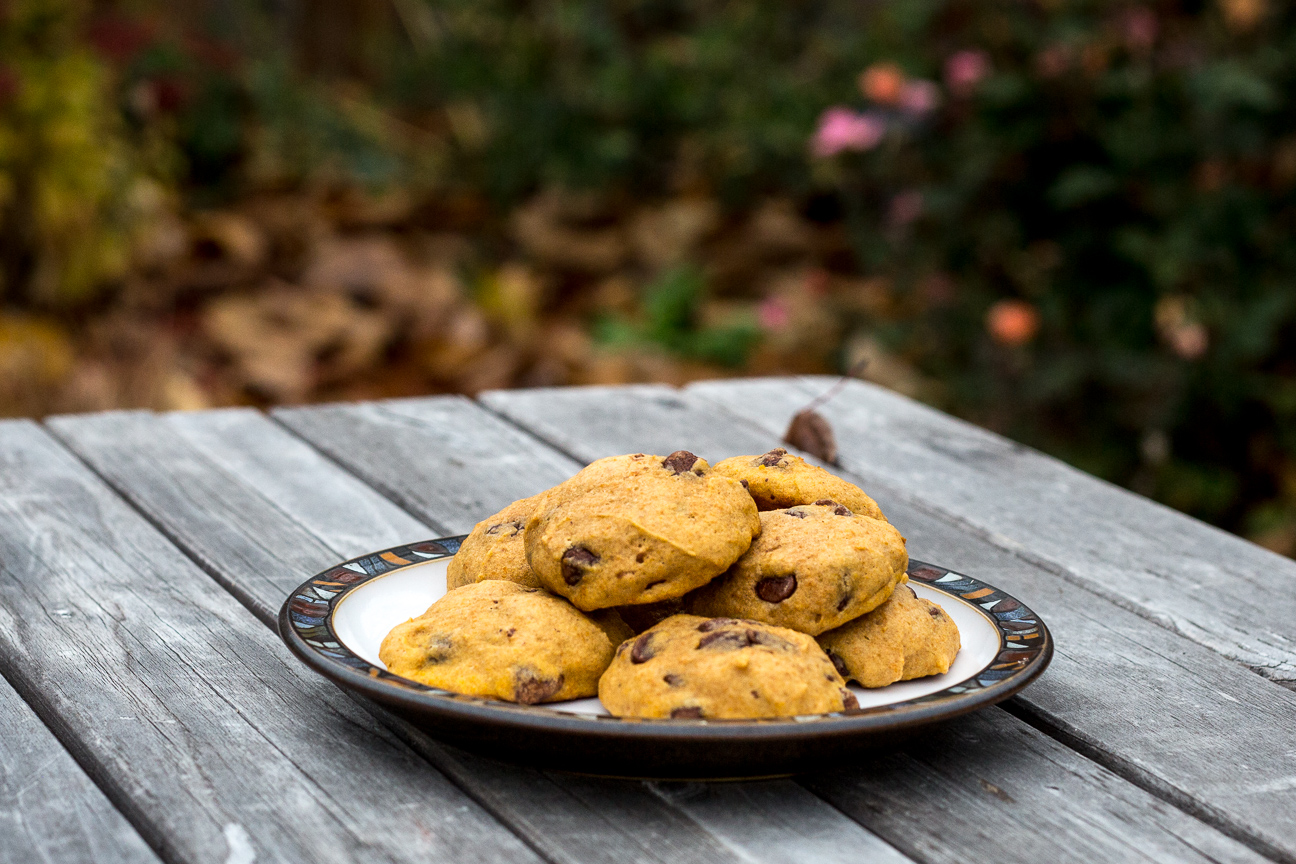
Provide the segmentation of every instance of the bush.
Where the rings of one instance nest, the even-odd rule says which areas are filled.
[[[863,93],[821,122],[817,176],[845,199],[861,262],[893,279],[898,311],[888,317],[859,322],[941,384],[932,397],[948,408],[1204,518],[1255,533],[1293,519],[1296,402],[1291,338],[1296,321],[1296,243],[1290,230],[1296,215],[1296,126],[1290,98],[1296,79],[1296,37],[1290,11],[1237,0],[1201,12],[1172,5],[934,3],[919,17],[905,4],[882,5],[871,23],[876,63],[860,81]],[[939,109],[907,112],[894,95],[911,85],[909,74],[943,79]],[[876,124],[883,133],[851,139],[845,121]]]

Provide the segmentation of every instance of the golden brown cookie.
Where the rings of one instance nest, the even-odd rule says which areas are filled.
[[[825,713],[859,707],[832,663],[811,637],[797,632],[752,621],[679,615],[661,622],[632,641],[623,643],[599,683],[599,698],[614,716],[655,718],[724,719],[783,717]]]
[[[875,608],[889,597],[896,586],[907,579],[908,558],[903,537],[890,523],[853,513],[844,506],[830,502],[822,505],[807,505],[761,512],[762,532],[746,553],[720,578],[696,591],[685,601],[692,614],[754,619],[814,635],[839,626]]]
[[[826,499],[842,504],[856,513],[885,521],[885,517],[874,501],[858,487],[797,456],[788,454],[784,448],[777,448],[762,455],[732,457],[715,465],[714,472],[742,481],[761,511],[781,509],[803,504],[811,504]]]
[[[540,589],[526,588],[510,581],[490,580],[468,585],[447,593],[420,616],[395,627],[383,641],[378,655],[392,673],[453,692],[530,704],[593,696],[597,691],[597,681],[612,659],[615,647],[630,631],[617,619],[594,621],[566,601]]]
[[[541,496],[537,495],[516,501],[492,516],[476,524],[450,562],[447,572],[447,591],[485,580],[499,580],[510,581],[528,587],[542,587],[526,560],[524,540],[525,527]]]
[[[566,597],[583,610],[648,603],[679,597],[725,571],[748,547],[761,526],[753,500],[736,480],[715,474],[703,460],[684,450],[666,457],[638,454],[600,459],[545,494],[525,529],[526,558],[544,587]]]
[[[818,640],[843,676],[869,688],[883,687],[897,681],[946,673],[961,647],[958,627],[939,605],[918,597],[909,586],[896,590],[887,601],[871,612],[839,628],[820,634]]]

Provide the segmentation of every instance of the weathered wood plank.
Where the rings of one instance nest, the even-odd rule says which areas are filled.
[[[549,449],[532,447],[529,437],[497,418],[479,410],[469,399],[451,396],[430,400],[410,399],[275,410],[273,416],[431,526],[450,534],[467,532],[476,523],[509,502],[534,493],[573,473],[573,463]],[[381,449],[367,445],[371,436],[381,441]]]
[[[250,408],[197,412],[178,412],[164,415],[165,423],[242,485],[250,485],[262,496],[333,550],[349,558],[377,549],[427,539],[428,527],[352,475],[340,470],[317,451]],[[299,583],[292,583],[278,592],[283,596]],[[318,494],[323,481],[329,494]]]
[[[538,861],[536,854],[336,690],[295,663],[278,640],[45,432],[27,421],[0,425],[0,668],[163,859],[176,862],[243,861]]]
[[[0,677],[0,862],[53,862],[62,861],[159,864],[159,859],[7,682]]]
[[[391,537],[385,518],[397,519],[403,540],[467,530],[473,522],[459,511],[466,499],[492,511],[508,501],[476,496],[500,482],[488,464],[474,467],[437,443],[426,449],[409,440],[409,420],[395,426],[407,440],[391,463],[433,464],[439,453],[454,469],[447,479],[429,471],[425,487],[411,485],[406,493],[440,502],[426,511],[443,514],[434,527],[420,526],[401,512],[376,521],[346,522],[350,512],[381,513],[391,504],[279,426],[252,411],[159,416],[134,412],[57,419],[52,422],[64,441],[177,542],[250,605],[273,606],[306,576],[344,558],[382,547]],[[576,862],[763,862],[789,859],[768,857],[762,847],[711,833],[709,823],[636,783],[585,779],[501,765],[434,742],[392,716],[378,712],[396,733],[552,860]],[[570,475],[577,467],[466,400],[450,399],[439,404],[454,435],[468,435],[486,452],[508,446],[509,495],[521,498]],[[781,808],[824,827],[824,837],[889,862],[905,859],[806,791],[792,785]],[[341,453],[359,452],[369,446],[390,447],[383,435],[335,408],[321,408],[348,430],[335,441]],[[521,461],[513,458],[524,441],[534,458]],[[398,488],[404,475],[389,478],[388,488]]]
[[[1079,471],[1055,459],[876,386],[854,380],[819,410],[836,428],[843,468],[913,495],[1007,548],[1013,549],[1129,609],[1276,680],[1296,683],[1296,562]],[[692,386],[691,391],[772,432],[781,434],[793,412],[831,385],[832,378],[708,382]]]
[[[951,785],[905,783],[907,771],[928,771],[916,757],[857,774],[840,786],[850,790],[852,782],[887,798],[891,822],[877,817],[865,808],[851,809],[852,816],[923,859],[936,849],[948,860],[1037,860],[1042,854],[1068,862],[1141,857],[1153,860],[1260,860],[1248,849],[1097,766],[1000,710],[986,715],[993,736],[1030,741],[1032,748],[1001,749],[987,758],[958,740],[938,749],[932,759],[949,764],[941,776],[951,778]],[[760,434],[743,427],[716,410],[710,412],[717,425],[694,422],[703,416],[668,391],[629,389],[624,397],[602,405],[599,391],[526,391],[490,394],[486,400],[528,429],[542,429],[582,462],[613,452],[663,452],[696,445],[698,453],[741,452]],[[309,424],[293,423],[309,435],[325,424],[340,456],[389,489],[399,483],[405,460],[420,453],[412,434],[416,420],[426,432],[425,452],[444,452],[444,427],[469,427],[474,407],[462,400],[434,398],[401,403],[403,453],[393,446],[383,424],[364,422],[349,406],[295,410],[292,415],[320,412]],[[782,781],[764,786],[705,786],[696,794],[673,795],[669,786],[657,787],[720,835],[737,838],[768,856],[814,847],[822,829],[812,829],[806,815],[787,806],[797,787]],[[934,816],[953,794],[963,803],[978,831],[946,832]],[[411,487],[405,494],[422,497],[420,511],[446,525],[463,518],[443,504],[441,494]],[[534,454],[539,445],[525,439],[492,441],[492,449],[515,446],[511,456]],[[986,792],[979,778],[994,775],[1010,792],[1012,803]],[[571,462],[565,472],[555,472],[524,492],[529,494],[567,475],[578,463]],[[1036,824],[1056,826],[1063,841],[1034,829]],[[1058,815],[1054,789],[1074,806]],[[1137,825],[1123,825],[1131,811],[1140,815]],[[830,844],[817,853],[828,857],[841,846]],[[341,438],[338,429],[355,430],[350,441]],[[761,818],[752,818],[752,808],[759,803]],[[897,815],[901,811],[922,815],[905,819]],[[643,393],[652,407],[642,410]],[[893,830],[899,819],[905,830]],[[793,824],[807,826],[802,834]]]
[[[1048,726],[1122,774],[1262,850],[1289,859],[1296,857],[1296,793],[1290,780],[1296,769],[1290,742],[1296,738],[1296,700],[1291,693],[1244,670],[1212,652],[1131,613],[945,519],[936,517],[886,486],[865,484],[909,538],[912,555],[974,574],[1025,598],[1051,624],[1059,646],[1049,673],[1015,700]],[[482,401],[566,451],[586,460],[625,451],[667,452],[683,445],[713,460],[743,453],[758,453],[778,444],[777,436],[735,418],[695,394],[662,387],[638,387],[484,393]],[[1247,767],[1239,777],[1239,753]]]

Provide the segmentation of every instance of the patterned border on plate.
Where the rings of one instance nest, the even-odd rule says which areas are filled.
[[[349,592],[373,579],[407,567],[454,555],[465,535],[393,547],[341,563],[304,582],[287,600],[281,617],[305,645],[326,663],[340,665],[391,687],[437,699],[486,706],[494,710],[572,719],[598,723],[752,725],[822,722],[931,707],[979,692],[993,703],[996,690],[1014,692],[1046,667],[1053,651],[1047,627],[1019,600],[974,578],[912,559],[908,571],[910,578],[979,607],[1000,632],[1000,650],[992,662],[968,679],[932,694],[891,704],[820,715],[748,720],[643,720],[566,712],[554,707],[525,706],[442,690],[407,679],[378,668],[349,650],[334,631],[332,620],[334,610]]]

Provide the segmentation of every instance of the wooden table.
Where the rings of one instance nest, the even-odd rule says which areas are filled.
[[[908,537],[912,555],[981,577],[1027,600],[1052,626],[1058,647],[1051,669],[1021,696],[923,735],[858,767],[786,780],[706,785],[601,780],[499,764],[433,741],[375,707],[352,699],[293,660],[273,630],[274,614],[291,587],[334,561],[398,543],[461,533],[504,504],[552,485],[601,455],[690,449],[712,460],[775,447],[792,413],[832,383],[824,378],[706,382],[680,390],[657,386],[526,391],[276,410],[97,414],[0,425],[0,861],[337,862],[905,862],[1296,861],[1296,563],[884,390],[854,382],[821,410],[838,432],[841,473],[865,486]]]

